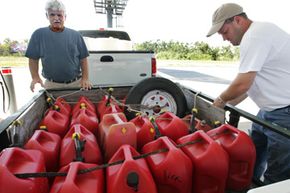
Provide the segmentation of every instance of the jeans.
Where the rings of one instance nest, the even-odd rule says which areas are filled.
[[[256,148],[257,155],[254,173],[254,178],[259,179],[264,174],[264,183],[268,184],[284,180],[290,178],[290,138],[285,137],[271,130],[256,123],[253,123],[251,132],[251,136]],[[290,130],[290,107],[286,107],[269,112],[260,110],[257,116],[260,118],[273,123]]]

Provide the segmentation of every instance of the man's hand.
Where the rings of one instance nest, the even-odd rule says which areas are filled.
[[[81,79],[81,87],[85,90],[90,90],[92,87],[92,85],[88,79]]]
[[[31,82],[30,88],[32,92],[34,92],[35,84],[39,83],[43,88],[44,86],[43,81],[39,78],[35,78],[37,79],[33,79]]]
[[[225,107],[226,103],[220,96],[216,98],[213,103],[214,107],[215,106],[223,109]]]

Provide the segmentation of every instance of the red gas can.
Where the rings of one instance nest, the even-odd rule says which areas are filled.
[[[92,171],[82,174],[78,174],[79,171],[89,169],[87,168],[92,168],[98,166],[94,164],[83,163],[79,162],[73,162],[68,165],[61,168],[59,172],[67,173],[67,176],[63,177],[56,177],[52,186],[50,193],[103,193],[104,191],[104,177],[103,170],[96,170]]]
[[[228,154],[230,163],[229,164],[229,174],[227,184],[227,188],[231,190],[238,191],[244,190],[250,187],[252,179],[255,161],[256,159],[256,154],[255,147],[250,137],[244,132],[232,126],[227,124],[223,124],[223,125],[206,133],[210,136],[216,141],[221,144]]]
[[[155,132],[154,127],[150,121],[148,117],[149,116],[138,116],[129,121],[133,123],[134,123],[136,127],[137,137],[137,150],[141,150],[143,146],[149,142],[153,141],[155,138]]]
[[[135,160],[134,161],[133,156],[139,156],[139,154],[132,146],[128,145],[122,145],[118,150],[113,156],[108,163],[113,163],[124,159],[124,162],[120,164],[108,167],[106,172],[107,186],[107,193],[134,193],[138,192],[143,193],[157,193],[156,186],[147,164],[144,158],[140,158]]]
[[[96,135],[97,134],[98,124],[99,126],[99,121],[95,112],[92,111],[85,107],[81,109],[80,109],[73,114],[71,122],[71,126],[75,124],[82,124],[83,126],[94,134]]]
[[[96,109],[94,104],[86,97],[85,96],[81,96],[76,104],[73,106],[72,111],[72,115],[73,115],[78,111],[83,108],[89,109],[89,111],[96,113]]]
[[[111,98],[110,101],[107,95],[105,95],[102,99],[97,105],[97,112],[99,116],[100,120],[102,120],[103,115],[106,114],[113,113],[122,112],[122,110],[116,102],[114,102]]]
[[[106,95],[104,96],[103,96],[101,100],[97,103],[97,108],[96,106],[97,114],[100,115],[105,110],[107,105],[111,103],[112,101],[111,99],[109,100],[107,95]]]
[[[115,113],[122,112],[122,110],[118,105],[110,103],[110,104],[105,107],[104,111],[99,112],[100,119],[102,119],[105,114]]]
[[[103,120],[100,122],[99,127],[99,133],[100,141],[102,145],[101,146],[105,155],[105,159],[106,161],[110,159],[114,153],[118,150],[120,146],[124,144],[128,144],[136,148],[137,144],[137,140],[136,127],[133,122],[127,122],[124,113],[110,113],[112,114],[108,114],[104,115]]]
[[[202,120],[196,119],[196,129],[198,130],[202,130],[206,132],[212,129],[210,125],[207,124],[205,120]]]
[[[194,119],[194,123],[193,124],[195,125],[193,125],[195,130],[193,132],[196,130],[202,130],[206,132],[212,129],[214,129],[208,124],[207,124],[206,120],[201,120],[195,117]],[[189,125],[193,123],[191,123],[192,117],[192,115],[190,114],[191,115],[186,115],[182,120],[185,122],[188,127],[189,128],[193,126]]]
[[[32,136],[25,145],[24,147],[28,149],[34,149],[39,150],[43,153],[45,161],[47,171],[56,171],[60,168],[58,168],[59,158],[59,154],[61,139],[59,135],[43,130],[35,130],[33,135]]]
[[[192,163],[188,156],[180,149],[178,149],[173,141],[168,138],[169,137],[164,136],[159,138],[156,140],[147,144],[143,148],[143,153],[148,153],[161,150],[167,150],[162,152],[146,157],[146,160],[150,168],[155,180],[157,187],[159,193],[192,193],[192,178],[193,168]]]
[[[55,102],[54,104],[55,108],[59,108],[59,111],[63,114],[65,114],[70,117],[71,113],[71,108],[70,104],[69,104],[65,101],[66,100],[60,97],[58,97]]]
[[[224,193],[228,174],[228,169],[229,159],[227,154],[221,146],[207,135],[204,131],[200,130],[192,134],[183,137],[177,140],[177,144],[182,144],[186,145],[182,147],[182,149],[192,161],[194,166],[193,179],[193,193]]]
[[[188,128],[190,126],[190,122],[192,118],[192,115],[190,114],[186,115],[182,118],[182,120],[187,126]]]
[[[177,116],[174,113],[170,112],[164,112],[166,113],[162,114],[156,118],[156,123],[161,134],[167,136],[173,140],[175,141],[181,137],[186,135],[189,134],[189,130],[187,125]]]
[[[47,178],[18,178],[13,174],[26,173],[30,173],[45,172],[45,163],[43,155],[40,151],[36,150],[26,150],[16,147],[8,148],[3,150],[0,154],[0,193],[48,193],[48,182]]]
[[[62,140],[61,144],[60,153],[60,166],[64,166],[75,160],[76,160],[77,154],[76,149],[75,140],[80,140],[81,146],[82,144],[81,151],[81,157],[84,159],[81,161],[88,163],[92,163],[101,164],[102,162],[102,157],[100,149],[96,139],[93,133],[90,132],[90,131],[80,124],[74,124],[67,133]],[[74,139],[72,136],[76,134],[79,135],[79,139]]]
[[[46,129],[50,132],[58,134],[61,137],[63,137],[66,133],[69,127],[70,119],[67,115],[63,114],[62,113],[55,110],[49,109],[46,113],[40,124],[40,127],[46,127]]]

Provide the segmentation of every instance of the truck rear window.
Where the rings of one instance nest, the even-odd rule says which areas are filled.
[[[130,41],[131,40],[127,32],[121,31],[103,30],[81,30],[79,31],[83,37],[96,38],[111,38],[109,37],[116,38],[122,40],[126,40]]]

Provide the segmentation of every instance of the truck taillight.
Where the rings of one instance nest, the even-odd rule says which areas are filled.
[[[1,73],[4,75],[8,75],[12,74],[12,71],[10,67],[5,67],[1,69]]]
[[[156,58],[151,58],[151,63],[152,69],[151,67],[152,71],[152,76],[156,76],[157,71]]]

